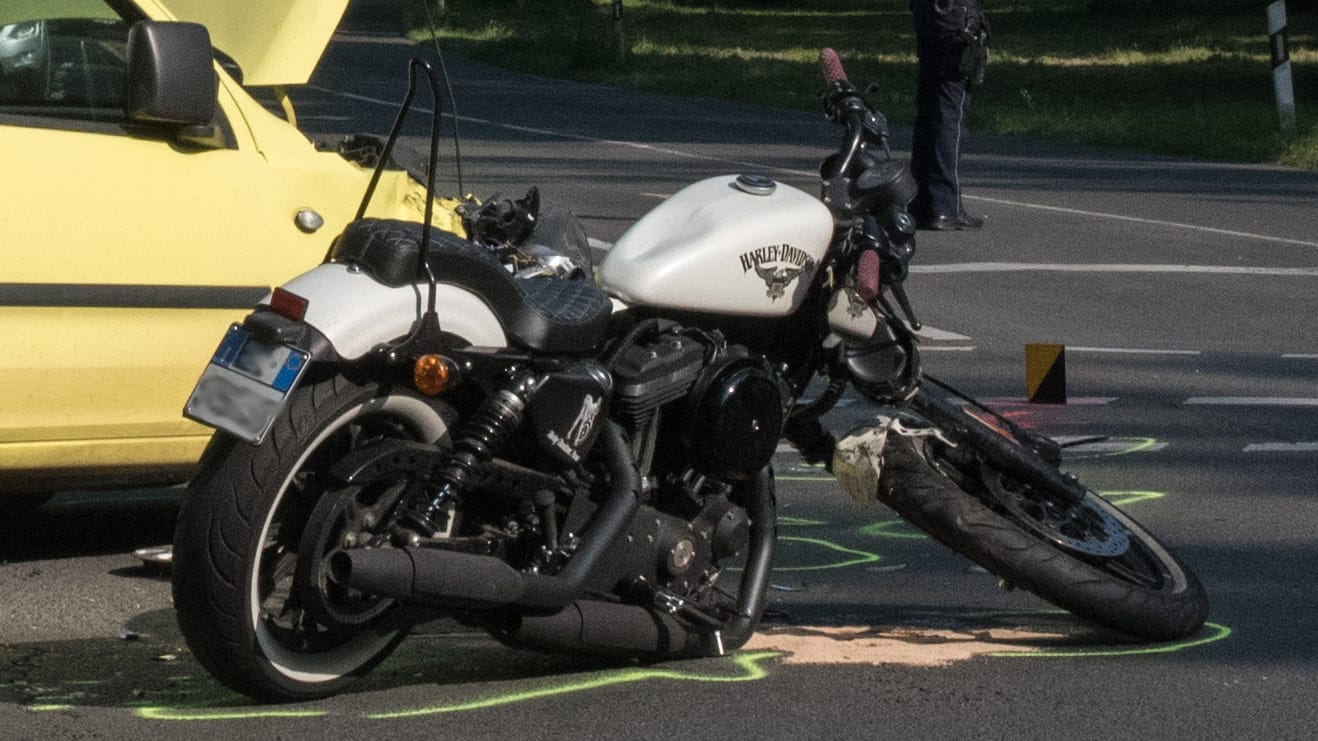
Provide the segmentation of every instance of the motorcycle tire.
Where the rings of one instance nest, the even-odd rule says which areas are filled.
[[[445,442],[452,414],[409,391],[354,381],[337,374],[297,388],[264,441],[258,447],[217,432],[203,456],[201,468],[185,494],[175,532],[172,589],[178,621],[187,644],[200,663],[227,687],[262,701],[301,701],[336,694],[383,660],[405,638],[409,627],[392,601],[355,592],[330,582],[321,566],[338,546],[336,530],[347,516],[363,516],[370,504],[359,488],[330,486],[324,472],[347,452],[388,436],[427,442]]]
[[[982,496],[989,477],[1001,477],[1001,481],[1014,482],[1012,475],[979,459],[978,471],[966,472],[964,460],[954,463],[948,455],[949,448],[935,438],[890,434],[885,445],[878,498],[919,528],[1013,586],[1024,589],[1084,619],[1150,642],[1183,639],[1198,630],[1208,615],[1208,598],[1196,575],[1136,521],[1092,491],[1087,492],[1080,516],[1125,529],[1126,551],[1110,557],[1078,552],[1048,537],[1040,522],[1025,522],[1028,508],[996,506],[991,497]]]

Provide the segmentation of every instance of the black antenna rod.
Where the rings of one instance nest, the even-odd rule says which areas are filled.
[[[438,31],[430,7],[430,3],[425,0],[417,0],[423,8],[431,34],[432,45],[437,56],[447,92],[449,107],[452,112],[454,137],[455,167],[459,199],[464,199],[468,196],[463,185],[462,160],[460,148],[459,118],[458,111],[450,77],[442,51],[438,42]]]

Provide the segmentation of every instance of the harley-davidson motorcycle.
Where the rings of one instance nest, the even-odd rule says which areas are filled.
[[[879,501],[1004,580],[1096,623],[1153,641],[1187,637],[1205,621],[1208,598],[1190,570],[1135,521],[1059,468],[1062,447],[941,385],[921,370],[916,319],[902,286],[915,245],[909,169],[890,154],[886,121],[847,79],[834,53],[824,50],[824,112],[845,129],[840,148],[821,164],[821,198],[756,174],[714,177],[686,187],[632,225],[594,269],[579,222],[535,197],[470,205],[464,237],[409,222],[357,218],[337,240],[322,264],[286,283],[226,332],[184,413],[218,429],[185,496],[174,542],[173,594],[181,629],[196,658],[225,685],[259,699],[298,701],[336,693],[384,659],[419,621],[449,616],[520,648],[658,658],[722,655],[749,640],[765,607],[775,541],[774,456],[782,439],[831,470],[853,495]],[[891,414],[838,440],[819,421],[850,385]],[[435,99],[429,189],[433,200],[440,103],[435,75],[424,61],[412,60],[408,93],[386,147],[392,149],[424,71]]]

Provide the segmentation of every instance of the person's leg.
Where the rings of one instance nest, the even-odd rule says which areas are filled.
[[[918,59],[916,101],[916,114],[913,126],[911,158],[911,170],[917,184],[917,193],[911,205],[912,214],[917,221],[927,219],[931,214],[933,202],[930,191],[930,182],[934,168],[934,147],[940,114],[939,95],[940,82],[932,59],[922,52]]]
[[[978,0],[914,0],[912,5],[918,53],[916,112],[912,143],[912,172],[917,183],[917,194],[911,206],[912,215],[925,228],[948,229],[978,228],[983,220],[967,216],[962,203],[959,162],[963,141],[966,135],[965,120],[971,98],[969,84],[960,65],[966,42],[963,31],[970,19],[978,18]]]
[[[935,82],[936,92],[932,108],[932,122],[929,127],[930,138],[927,190],[928,217],[957,217],[962,211],[959,159],[965,130],[965,116],[970,103],[970,93],[964,82],[956,77],[944,76]]]

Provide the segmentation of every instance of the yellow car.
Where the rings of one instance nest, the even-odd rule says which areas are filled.
[[[0,213],[0,494],[184,481],[189,476],[211,431],[180,416],[187,395],[227,324],[240,319],[272,287],[317,264],[357,208],[371,171],[332,151],[319,151],[298,129],[285,90],[306,82],[344,11],[348,0],[3,0],[0,4],[0,159],[4,164]],[[400,170],[387,170],[372,202],[371,215],[421,220],[425,188]],[[436,225],[457,230],[450,200],[436,210]],[[283,100],[283,115],[271,114],[251,93]]]

